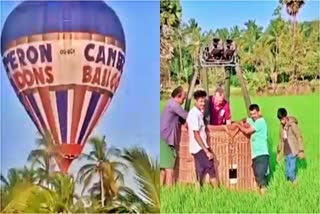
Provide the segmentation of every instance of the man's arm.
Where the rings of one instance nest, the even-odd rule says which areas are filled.
[[[279,138],[279,143],[277,147],[277,153],[280,154],[283,152],[283,134],[282,136],[283,132],[283,129],[281,125],[280,124],[279,136],[280,140]]]
[[[241,125],[243,124],[236,123],[236,125],[240,130],[242,132],[245,134],[249,135],[255,132],[255,130],[250,124],[247,126]]]
[[[179,116],[182,120],[186,120],[187,118],[188,112],[183,109],[179,104],[177,104],[172,107],[172,111]]]
[[[186,122],[186,120],[180,117],[179,118],[179,123],[181,124],[185,124]]]
[[[199,145],[205,152],[206,153],[210,152],[209,151],[207,147],[205,145],[200,135],[200,132],[198,131],[194,131],[193,130],[195,139]]]
[[[247,118],[243,118],[243,119],[235,121],[232,122],[234,123],[238,123],[242,124],[246,123]]]
[[[226,110],[225,114],[226,124],[229,125],[231,124],[231,112],[230,105],[228,102],[226,105]]]
[[[282,162],[281,161],[281,155],[283,151],[283,143],[284,145],[283,138],[283,130],[282,125],[280,125],[279,132],[279,143],[277,147],[277,153],[276,158],[278,163]]]
[[[208,127],[209,123],[210,122],[206,119],[208,118],[203,117],[205,118],[203,118],[205,126],[205,131],[207,136],[207,140],[209,140],[209,138],[210,132]]]

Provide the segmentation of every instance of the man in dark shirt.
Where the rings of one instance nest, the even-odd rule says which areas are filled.
[[[176,157],[176,150],[175,148],[180,141],[181,128],[181,124],[185,122],[188,113],[181,107],[186,97],[186,93],[181,86],[173,90],[171,95],[171,99],[168,100],[161,116],[160,127],[160,138],[161,136],[160,145],[160,168],[161,170],[160,175],[160,179],[161,185],[166,184],[170,187],[174,182],[174,168]]]

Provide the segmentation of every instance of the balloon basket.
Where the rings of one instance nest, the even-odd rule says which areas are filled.
[[[208,143],[214,155],[214,161],[217,177],[220,185],[229,189],[240,190],[253,190],[256,188],[256,184],[252,168],[251,150],[250,139],[238,130],[237,126],[231,125],[225,126],[209,126],[210,135],[209,137]],[[177,159],[175,167],[175,172],[178,183],[187,184],[196,184],[197,180],[195,170],[195,166],[193,157],[189,151],[189,142],[188,131],[183,128],[181,135],[181,140],[177,150]],[[209,182],[208,175],[205,179],[205,183]]]

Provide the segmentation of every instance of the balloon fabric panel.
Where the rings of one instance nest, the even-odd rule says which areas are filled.
[[[24,1],[13,10],[6,20],[1,35],[1,50],[2,60],[10,82],[18,98],[24,107],[27,113],[39,131],[43,135],[48,131],[63,158],[55,159],[63,172],[67,172],[72,160],[80,154],[90,135],[107,109],[119,85],[125,62],[125,35],[120,21],[115,12],[102,1]],[[15,23],[24,23],[17,27]]]

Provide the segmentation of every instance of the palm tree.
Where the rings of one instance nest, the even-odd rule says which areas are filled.
[[[37,149],[31,151],[28,157],[27,161],[31,163],[31,167],[36,170],[41,183],[44,184],[50,176],[50,175],[53,171],[55,166],[55,161],[59,158],[61,158],[61,154],[58,153],[56,144],[54,144],[51,134],[48,132],[44,132],[46,133],[36,140],[37,148]]]
[[[297,43],[296,39],[297,23],[297,15],[302,7],[305,3],[305,1],[303,0],[280,0],[280,2],[281,4],[286,6],[286,10],[289,16],[291,16],[292,20],[292,26],[293,38],[292,49],[291,51],[297,56],[298,54],[296,48]],[[296,58],[297,57],[294,57],[293,62],[293,74],[292,76],[294,81],[297,77],[296,76],[298,68],[298,64]]]
[[[93,203],[90,210],[88,210],[90,214],[91,212],[102,213],[144,213],[149,212],[148,207],[148,206],[133,190],[127,187],[120,187],[119,190],[119,194],[113,200],[109,202],[106,206],[102,207],[93,200]]]
[[[180,1],[176,0],[161,0],[160,3],[160,28],[161,28],[166,25],[167,26],[170,28],[172,27],[175,28],[179,26],[181,19],[181,15],[182,9],[180,3]]]
[[[50,191],[48,192],[50,193],[47,198],[46,201],[50,202],[51,207],[51,211],[56,212],[66,212],[70,213],[74,209],[78,209],[74,207],[74,200],[78,200],[79,198],[75,193],[75,183],[73,178],[68,175],[64,174],[60,172],[55,172],[52,176],[49,182],[52,187]]]
[[[4,190],[8,190],[8,191],[18,183],[21,183],[23,181],[23,177],[21,176],[21,172],[20,170],[15,168],[10,168],[12,169],[9,169],[7,178],[3,175],[1,173],[0,179],[3,184],[3,186],[2,186]]]
[[[52,175],[52,179],[49,181],[53,189],[49,189],[45,187],[40,185],[36,185],[29,182],[20,183],[15,185],[9,194],[9,200],[5,207],[3,208],[2,213],[11,213],[15,212],[26,213],[61,213],[84,212],[83,205],[79,199],[74,203],[75,199],[79,198],[74,194],[75,186],[73,179],[69,176],[58,172]]]
[[[2,201],[1,208],[1,213],[16,213],[20,212],[21,213],[25,212],[28,207],[29,200],[35,192],[35,191],[40,189],[41,187],[38,186],[34,184],[23,182],[22,183],[18,183],[14,185],[6,195],[6,197],[1,198],[1,203]],[[38,204],[38,201],[33,202]]]
[[[149,205],[148,212],[155,212],[160,213],[160,179],[159,181],[160,173],[160,166],[157,160],[152,159],[146,152],[143,148],[138,147],[134,147],[129,149],[124,149],[123,154],[123,158],[128,161],[135,171],[135,179],[138,184],[138,186],[143,195],[146,199]]]
[[[173,34],[172,37],[172,42],[174,50],[173,52],[174,56],[179,56],[177,57],[173,57],[171,61],[171,69],[177,76],[177,81],[179,85],[180,85],[183,73],[183,62],[182,48],[183,43],[182,40],[184,35],[183,34],[183,30],[181,25],[175,29]]]
[[[225,40],[230,38],[230,34],[227,28],[223,28],[221,29],[217,29],[215,33],[218,37],[219,38],[223,40],[224,42]]]
[[[113,199],[118,193],[119,187],[123,180],[123,175],[120,169],[126,170],[126,165],[119,161],[112,160],[112,158],[117,158],[121,156],[121,151],[113,147],[108,148],[104,138],[93,137],[95,138],[91,138],[89,144],[93,146],[93,150],[88,154],[82,154],[79,159],[85,159],[90,162],[81,167],[78,173],[78,178],[80,182],[84,185],[83,191],[88,190],[89,184],[93,182],[96,176],[98,176],[100,185],[101,201],[102,206],[104,206],[106,198],[109,201]]]
[[[297,23],[297,15],[306,1],[288,0],[283,0],[274,11],[273,18],[268,26],[264,29],[256,24],[255,20],[250,20],[241,28],[236,26],[230,29],[223,28],[215,30],[209,29],[208,32],[200,32],[201,40],[200,44],[205,44],[214,37],[229,38],[234,40],[237,45],[237,53],[239,54],[241,66],[245,72],[246,78],[250,81],[252,86],[263,85],[268,87],[270,81],[275,92],[278,87],[277,83],[281,80],[282,82],[295,81],[301,78],[310,79],[317,77],[319,55],[317,53],[319,40],[317,35],[319,22],[314,20],[313,24]],[[167,80],[169,74],[173,77],[178,75],[178,81],[184,79],[190,83],[190,79],[185,77],[190,74],[199,70],[194,68],[196,63],[194,53],[198,53],[195,49],[196,40],[192,38],[190,31],[190,23],[179,25],[179,29],[181,29],[181,42],[179,45],[179,30],[169,32],[175,32],[176,42],[170,44],[173,50],[170,60],[165,63],[161,59],[161,66],[166,65],[167,66],[165,70],[166,76],[162,73],[163,79]],[[289,14],[293,16],[294,21],[289,22],[284,20],[281,16],[281,11],[285,6]],[[218,75],[222,72],[216,73],[212,75],[208,82],[216,82],[224,77]],[[292,31],[295,23],[296,26],[294,35],[290,31],[290,23]],[[238,85],[234,80],[232,75],[232,82]],[[181,70],[185,72],[183,76]],[[195,25],[196,20],[192,21]],[[267,75],[261,74],[266,72]],[[198,78],[200,76],[194,75]]]
[[[142,213],[148,212],[148,206],[131,188],[125,187],[121,187],[120,191],[119,192],[118,196],[114,201],[113,207],[114,205],[114,207],[118,206],[125,207],[129,212]]]
[[[255,60],[254,51],[261,37],[263,28],[257,25],[255,21],[256,20],[249,20],[249,21],[245,23],[246,29],[242,38],[241,44],[240,53],[242,53],[242,58],[244,63],[248,63],[254,66],[255,66],[256,62]]]
[[[202,34],[201,33],[201,29],[195,19],[190,19],[187,26],[186,30],[187,32],[186,39],[187,47],[190,51],[191,52],[194,59],[194,63],[197,64],[198,64],[198,60],[201,46],[203,42]]]
[[[185,41],[187,48],[191,54],[192,56],[192,64],[193,76],[188,90],[189,92],[187,96],[187,100],[185,104],[186,109],[189,109],[192,95],[196,81],[199,75],[199,66],[198,68],[199,62],[199,56],[201,47],[204,41],[202,37],[201,30],[201,29],[195,19],[190,19],[188,23],[188,25],[186,29],[187,34],[185,40],[187,41]]]
[[[288,15],[292,17],[292,19],[293,27],[296,23],[296,18],[299,11],[305,3],[305,1],[303,0],[280,0],[280,2],[281,4],[286,6],[286,10],[288,14]]]
[[[30,170],[25,167],[23,169],[19,169],[13,168],[9,169],[8,173],[7,178],[3,175],[1,173],[0,179],[2,183],[1,188],[1,209],[2,211],[6,205],[10,203],[11,197],[10,195],[16,186],[21,184],[28,183],[35,183],[36,179],[34,171]]]
[[[236,43],[236,45],[239,40],[242,34],[242,31],[240,30],[238,26],[235,26],[231,28],[230,31],[229,35],[230,39],[234,40]]]
[[[273,93],[275,93],[277,85],[278,77],[281,63],[279,59],[280,53],[280,51],[284,51],[283,42],[284,41],[283,37],[287,32],[286,25],[285,21],[282,19],[281,14],[282,5],[279,5],[274,11],[273,16],[275,17],[270,23],[264,34],[263,39],[261,45],[267,51],[263,54],[267,60],[264,60],[264,64],[268,67],[273,89]]]
[[[182,9],[181,8],[180,1],[176,0],[161,0],[160,3],[160,44],[161,70],[162,76],[165,76],[164,72],[166,69],[167,73],[169,86],[171,83],[170,66],[166,66],[166,64],[169,64],[172,57],[173,50],[175,41],[172,37],[174,31],[179,27],[181,19],[181,13]]]

